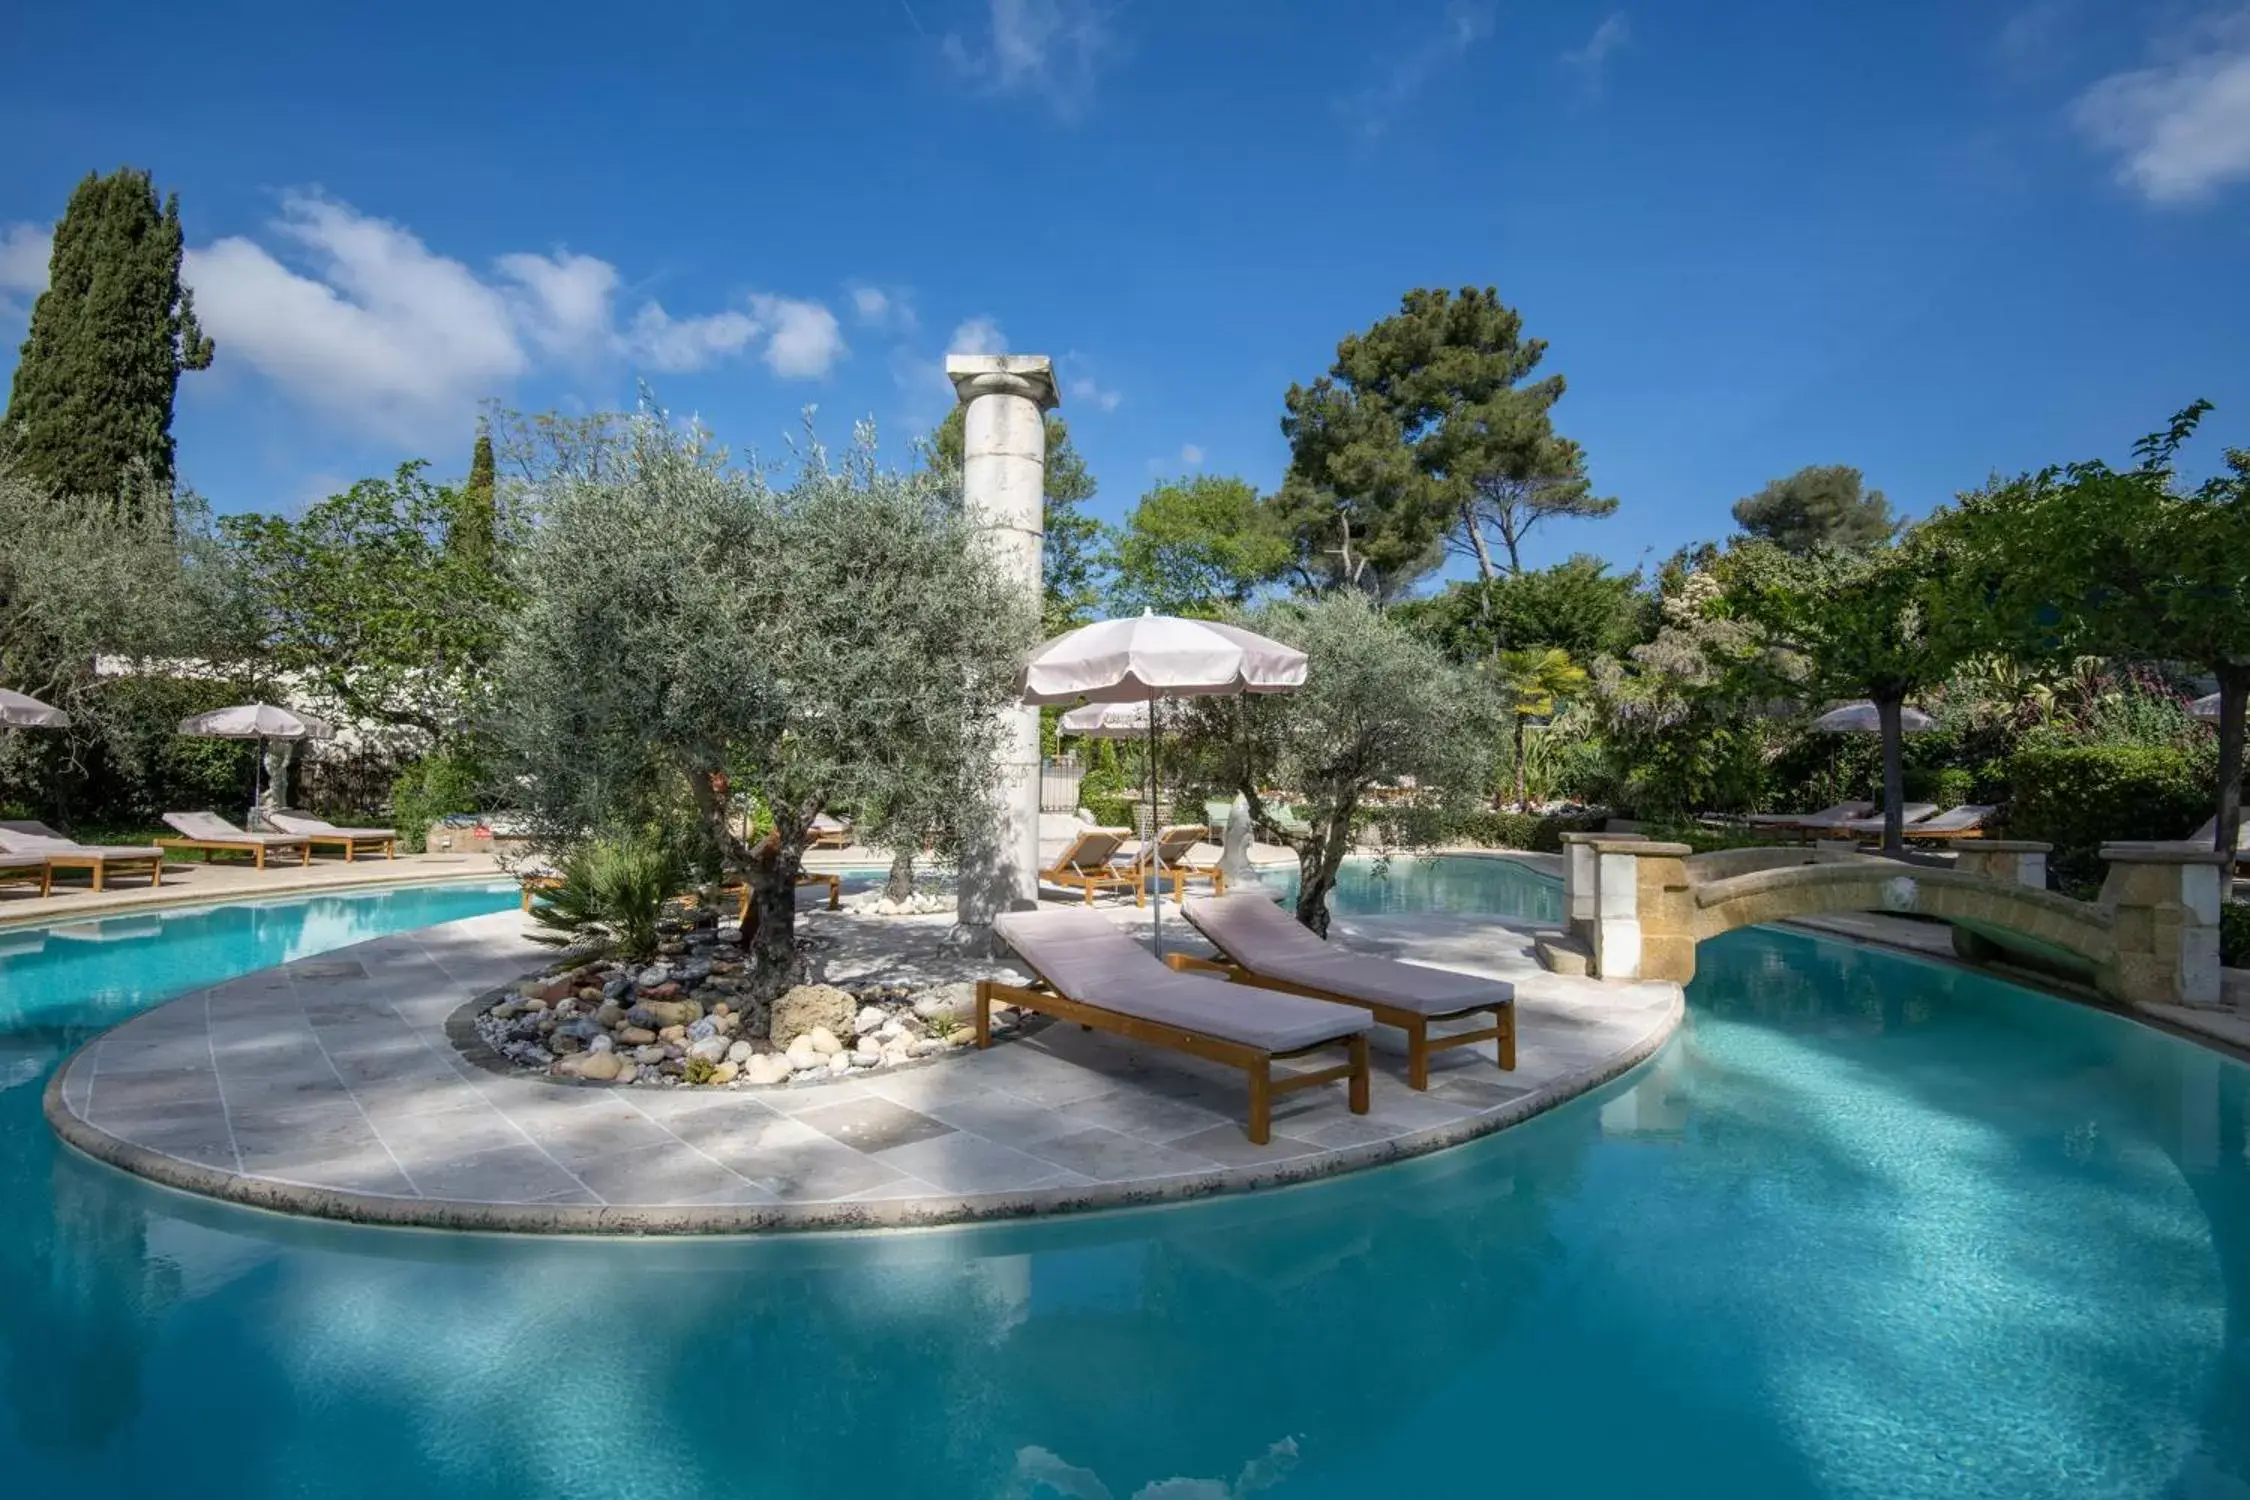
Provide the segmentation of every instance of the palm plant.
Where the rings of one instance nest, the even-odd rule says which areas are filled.
[[[1527,720],[1552,716],[1563,701],[1580,696],[1588,686],[1588,674],[1563,650],[1552,646],[1502,650],[1494,656],[1490,669],[1512,720],[1515,801],[1519,811],[1529,811],[1525,745]]]
[[[625,959],[641,961],[654,957],[659,945],[658,924],[664,902],[679,890],[682,874],[676,854],[664,841],[644,835],[594,840],[572,851],[560,864],[559,880],[532,909],[532,920],[549,931],[531,934],[538,941],[561,947],[593,937]]]

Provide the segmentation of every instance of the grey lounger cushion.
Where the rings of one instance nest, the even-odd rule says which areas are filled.
[[[1175,972],[1119,930],[1098,910],[1050,909],[999,914],[996,927],[1023,960],[1064,997],[1091,1006],[1275,1052],[1288,1052],[1367,1031],[1373,1018],[1356,1008]]]
[[[47,825],[33,820],[0,821],[0,850],[11,854],[91,856],[128,861],[161,858],[164,851],[154,846],[95,846],[79,844],[61,835]]]
[[[1182,909],[1190,922],[1238,965],[1260,975],[1437,1018],[1514,1000],[1513,986],[1503,981],[1349,952],[1322,940],[1285,913],[1265,893],[1247,892],[1187,901]]]
[[[326,820],[299,813],[276,811],[268,815],[270,820],[287,835],[314,835],[331,838],[340,837],[369,840],[395,838],[396,830],[388,828],[354,827],[339,827]]]
[[[164,813],[163,821],[188,839],[201,842],[264,845],[300,846],[305,843],[304,835],[254,833],[240,829],[213,812]]]

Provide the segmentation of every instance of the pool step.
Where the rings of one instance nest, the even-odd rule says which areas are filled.
[[[1535,952],[1548,971],[1583,978],[1591,973],[1592,955],[1586,946],[1576,937],[1558,931],[1541,933],[1534,938]]]

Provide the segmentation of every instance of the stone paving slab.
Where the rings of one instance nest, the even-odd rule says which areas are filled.
[[[1399,1159],[1493,1132],[1594,1087],[1656,1051],[1682,1018],[1682,992],[1671,984],[1613,984],[1546,973],[1531,956],[1529,935],[1487,918],[1423,915],[1339,921],[1337,939],[1348,947],[1509,978],[1519,986],[1518,1068],[1498,1071],[1490,1042],[1437,1055],[1426,1093],[1405,1087],[1402,1038],[1378,1029],[1371,1113],[1350,1115],[1341,1084],[1281,1096],[1270,1145],[1252,1146],[1245,1134],[1246,1086],[1239,1071],[1058,1023],[920,1067],[811,1085],[719,1090],[609,1088],[489,1071],[465,1059],[448,1038],[447,1019],[472,999],[553,961],[512,911],[391,936],[235,979],[160,1006],[91,1042],[54,1076],[46,1112],[63,1139],[96,1157],[174,1187],[255,1206],[355,1221],[533,1232],[713,1232],[902,1225],[1127,1205],[1293,1182]],[[840,915],[822,921],[880,927],[881,919]]]

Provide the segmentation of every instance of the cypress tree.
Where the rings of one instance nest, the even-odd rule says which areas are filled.
[[[447,547],[459,557],[489,568],[497,548],[497,522],[496,476],[493,447],[488,428],[480,425],[468,477],[456,501],[455,513],[447,534]]]
[[[179,373],[209,367],[214,348],[197,323],[189,290],[179,281],[184,247],[176,193],[160,205],[149,173],[123,167],[107,177],[91,173],[78,185],[54,233],[48,286],[34,305],[0,433],[28,470],[55,494],[118,503],[131,486],[146,485],[150,495],[168,496],[176,467],[171,427]]]

